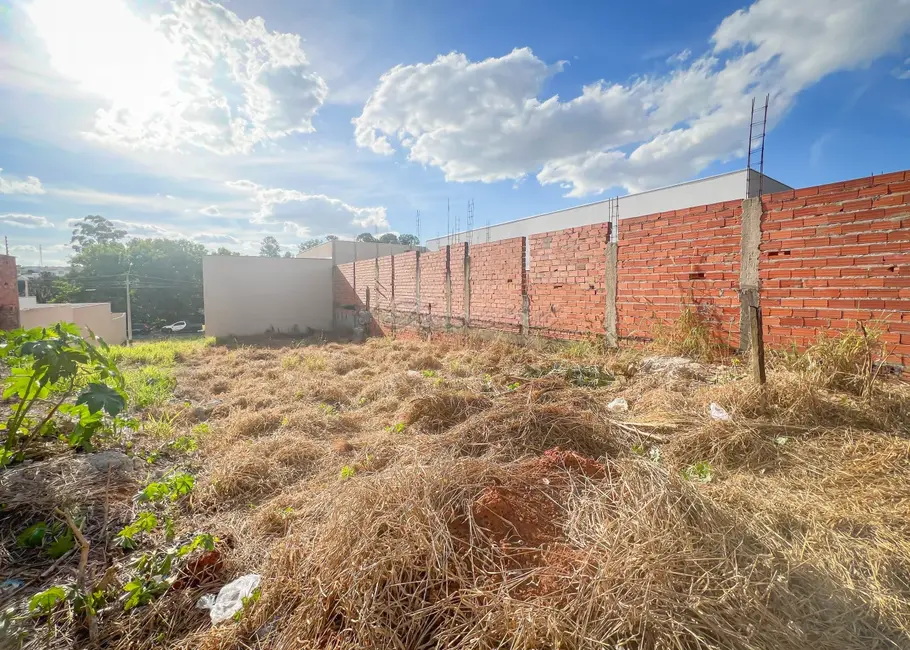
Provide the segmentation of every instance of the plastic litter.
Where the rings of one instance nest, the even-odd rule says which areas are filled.
[[[733,418],[727,413],[727,411],[717,404],[712,402],[709,408],[710,412],[710,416],[715,420],[724,421],[729,421]]]
[[[607,407],[610,411],[619,412],[625,412],[629,410],[629,405],[626,399],[621,397],[617,397],[610,402]]]
[[[197,608],[210,610],[210,616],[213,626],[230,619],[243,608],[243,599],[251,596],[260,583],[261,576],[257,574],[247,574],[223,586],[216,597],[214,594],[206,594],[199,599],[196,604]]]

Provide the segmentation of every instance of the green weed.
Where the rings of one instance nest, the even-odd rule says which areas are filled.
[[[349,465],[345,465],[340,472],[340,480],[345,481],[355,476],[357,471],[355,467]]]
[[[161,366],[148,365],[128,370],[124,372],[127,392],[138,408],[145,408],[162,405],[174,397],[174,391],[176,387],[176,378],[172,368]]]
[[[131,346],[111,346],[110,351],[110,358],[117,363],[121,361],[137,365],[172,366],[178,362],[215,344],[216,340],[212,337],[169,339],[151,342],[135,343]]]
[[[683,478],[690,481],[696,481],[704,483],[707,483],[711,481],[713,477],[713,467],[706,461],[700,461],[686,468],[682,472]]]

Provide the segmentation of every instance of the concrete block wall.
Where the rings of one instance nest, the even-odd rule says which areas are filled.
[[[606,249],[609,241],[609,223],[602,223],[529,236],[530,262],[527,277],[527,288],[529,300],[529,326],[532,333],[565,338],[575,338],[604,334]]]
[[[732,347],[738,345],[739,335],[740,302],[737,290],[739,284],[742,201],[725,202],[623,220],[619,221],[617,290],[618,335],[627,338],[647,338],[651,336],[654,323],[674,321],[686,307],[697,310]]]
[[[524,265],[526,241],[523,236],[489,243],[470,245],[470,326],[475,327],[507,331],[518,333],[521,329],[524,298],[526,292],[524,284]]]
[[[759,301],[768,347],[808,346],[820,336],[857,328],[857,320],[883,330],[890,360],[910,368],[910,171],[776,193],[747,201],[732,201],[620,220],[618,243],[609,243],[609,224],[603,223],[478,245],[457,244],[432,253],[412,253],[336,267],[336,306],[354,295],[364,304],[366,286],[383,301],[391,273],[398,323],[439,331],[459,331],[466,319],[471,327],[508,330],[564,338],[605,335],[607,340],[652,338],[657,324],[672,322],[687,307],[695,309],[731,347],[743,346],[739,333],[751,300]],[[525,271],[525,250],[530,254],[529,268]]]

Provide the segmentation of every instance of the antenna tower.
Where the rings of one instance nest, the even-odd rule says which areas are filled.
[[[416,235],[419,243],[421,240],[421,229],[420,214],[420,210],[416,210]]]
[[[768,108],[771,95],[766,94],[764,106],[758,106],[758,115],[760,119],[756,120],[756,107],[755,98],[752,99],[747,157],[746,192],[746,198],[753,196],[751,185],[751,174],[753,157],[758,157],[759,161],[758,197],[762,197],[763,187],[763,173],[765,142]]]

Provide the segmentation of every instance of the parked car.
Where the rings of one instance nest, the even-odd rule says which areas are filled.
[[[204,324],[200,323],[188,323],[185,321],[178,321],[176,322],[162,327],[162,331],[167,334],[189,334],[198,333],[204,331]]]
[[[152,333],[152,327],[145,323],[133,323],[131,328],[133,336],[142,335],[147,335]]]
[[[163,332],[171,333],[175,333],[180,332],[186,329],[187,325],[186,321],[178,321],[176,322],[162,327]]]

